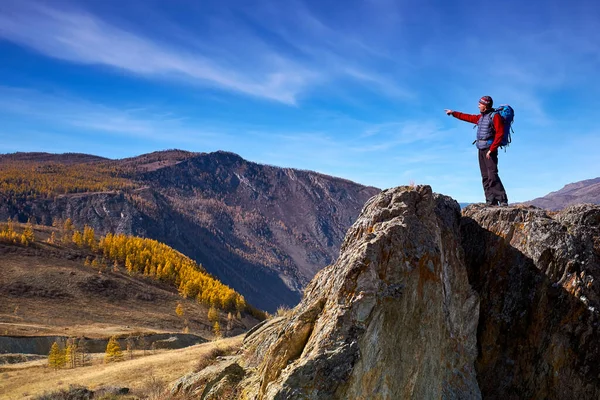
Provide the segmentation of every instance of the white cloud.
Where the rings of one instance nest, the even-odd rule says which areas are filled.
[[[196,40],[178,40],[176,44],[168,40],[168,35],[159,41],[132,29],[126,29],[90,13],[74,9],[61,9],[25,0],[21,2],[9,1],[5,11],[0,14],[0,37],[31,48],[47,56],[81,64],[107,66],[148,78],[181,81],[199,86],[211,86],[292,105],[296,105],[300,95],[318,85],[343,77],[370,85],[391,97],[410,98],[416,94],[399,84],[394,76],[378,71],[376,61],[383,58],[389,62],[391,58],[385,51],[344,29],[330,27],[300,2],[290,2],[284,13],[277,3],[272,7],[265,4],[247,10],[250,16],[259,16],[256,22],[287,43],[283,47],[258,34],[236,20],[223,20],[218,27],[223,34],[207,36]],[[186,36],[186,28],[173,30],[171,20],[159,21],[178,37]],[[187,36],[195,38],[195,33],[189,30]]]
[[[181,79],[207,85],[212,85],[246,94],[291,104],[295,103],[297,95],[320,75],[276,54],[261,54],[269,63],[261,62],[258,68],[233,68],[229,65],[221,65],[218,60],[209,58],[199,53],[182,50],[164,43],[152,41],[145,37],[112,25],[92,15],[77,11],[64,11],[33,3],[24,3],[0,15],[0,37],[32,48],[48,56],[66,60],[77,63],[104,65],[125,70],[135,74],[151,77]],[[260,59],[250,60],[249,65],[256,65]]]
[[[228,136],[222,132],[212,131],[208,128],[202,129],[186,124],[184,119],[150,106],[146,107],[118,107],[89,102],[82,99],[66,95],[45,94],[35,90],[4,87],[0,86],[0,113],[16,115],[24,117],[27,122],[35,125],[41,121],[44,125],[56,126],[72,130],[78,128],[81,135],[92,136],[101,133],[110,134],[119,137],[135,138],[153,141],[169,141],[183,145],[189,145],[201,143],[215,143],[219,141],[227,142]]]

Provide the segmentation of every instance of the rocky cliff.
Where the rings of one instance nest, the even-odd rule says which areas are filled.
[[[302,302],[287,315],[267,321],[250,331],[239,354],[195,375],[185,376],[173,386],[173,392],[194,393],[197,398],[285,399],[595,399],[600,397],[598,318],[598,280],[600,252],[600,206],[576,206],[555,215],[536,208],[498,208],[472,205],[461,213],[458,204],[450,198],[432,193],[428,186],[388,189],[368,201],[359,217],[347,234],[337,262],[318,273],[306,289]]]

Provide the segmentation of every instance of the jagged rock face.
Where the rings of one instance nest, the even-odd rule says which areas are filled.
[[[347,234],[337,262],[321,271],[307,287],[303,300],[288,317],[273,320],[252,332],[245,341],[245,353],[242,362],[248,371],[258,371],[246,377],[242,384],[243,392],[241,398],[264,399],[436,399],[476,399],[481,397],[475,375],[476,331],[479,301],[477,295],[469,286],[461,248],[459,231],[460,211],[458,203],[446,197],[434,194],[427,185],[414,188],[406,187],[387,190],[368,201],[359,217]]]
[[[568,208],[558,213],[550,213],[536,208],[488,208],[480,206],[469,206],[463,212],[462,230],[463,242],[470,282],[482,298],[478,332],[479,355],[476,364],[478,380],[484,399],[600,399],[600,338],[598,328],[600,304],[600,206],[580,205]]]

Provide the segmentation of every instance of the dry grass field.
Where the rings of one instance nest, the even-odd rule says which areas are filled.
[[[188,332],[210,340],[214,338],[207,307],[193,300],[182,298],[173,286],[138,275],[131,276],[121,268],[108,267],[102,271],[83,264],[89,252],[72,244],[49,244],[46,240],[56,228],[34,225],[35,242],[28,246],[0,243],[0,336],[15,337],[49,336],[82,337],[93,339],[106,339],[114,335],[130,335],[158,333],[181,333],[187,325]],[[92,390],[108,386],[128,387],[133,391],[131,398],[150,399],[163,399],[157,394],[171,382],[192,371],[215,355],[215,346],[222,348],[240,345],[241,336],[175,350],[136,351],[133,358],[115,364],[103,364],[103,354],[92,354],[92,365],[55,371],[47,366],[47,359],[42,360],[0,365],[0,399],[31,399],[41,394],[69,388],[70,385],[82,385]],[[222,331],[229,335],[242,333],[259,321],[244,314],[241,319],[234,318],[229,325],[231,329]],[[227,313],[219,313],[221,327],[228,326]],[[178,304],[183,306],[183,316],[176,313]],[[6,348],[0,348],[0,353],[15,353]],[[17,233],[25,226],[15,223]]]
[[[243,336],[225,339],[176,350],[165,350],[144,356],[140,353],[136,353],[133,359],[111,364],[104,364],[100,355],[96,355],[91,366],[68,369],[54,370],[48,367],[45,362],[39,361],[14,365],[0,372],[0,399],[7,400],[22,400],[31,399],[40,394],[65,389],[74,384],[85,386],[93,390],[103,386],[110,386],[127,387],[135,397],[144,398],[152,397],[157,398],[165,398],[158,394],[173,381],[190,372],[194,371],[198,363],[210,356],[216,347],[225,348],[239,348]]]

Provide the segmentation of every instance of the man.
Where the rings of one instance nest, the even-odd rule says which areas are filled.
[[[484,191],[487,205],[494,205],[507,206],[508,202],[507,196],[503,185],[498,174],[498,150],[504,134],[504,125],[501,117],[498,113],[493,114],[493,99],[489,96],[483,96],[479,101],[478,107],[480,111],[480,115],[467,114],[447,109],[445,110],[446,114],[464,121],[470,122],[477,125],[477,138],[476,143],[478,150],[479,163]]]

